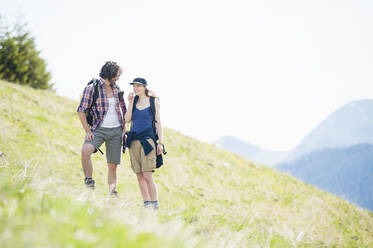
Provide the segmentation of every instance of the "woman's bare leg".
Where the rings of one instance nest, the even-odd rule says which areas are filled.
[[[149,194],[150,200],[151,201],[156,201],[158,200],[157,191],[156,185],[152,176],[152,172],[143,172],[143,176],[146,182]]]
[[[136,173],[139,185],[140,190],[143,198],[144,202],[147,201],[151,201],[151,199],[149,193],[148,185],[144,177],[144,174],[142,173]]]

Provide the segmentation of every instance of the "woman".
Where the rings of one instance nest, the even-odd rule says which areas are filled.
[[[152,174],[156,167],[156,156],[162,154],[163,150],[163,136],[159,108],[159,100],[152,92],[147,89],[147,83],[145,79],[141,78],[135,78],[131,84],[133,86],[134,94],[132,91],[128,96],[129,105],[125,117],[126,124],[132,121],[131,129],[126,138],[126,145],[129,149],[132,170],[136,173],[145,208],[158,210],[159,206],[156,185],[153,179]],[[155,130],[153,130],[153,114],[151,110],[151,97],[154,97],[155,113]],[[158,137],[158,141],[156,141],[156,137],[155,132]]]

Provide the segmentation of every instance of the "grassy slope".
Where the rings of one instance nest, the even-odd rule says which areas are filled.
[[[373,214],[334,196],[268,167],[251,163],[241,157],[219,149],[211,145],[200,142],[169,129],[165,129],[165,144],[169,153],[165,158],[165,166],[155,173],[161,205],[161,210],[154,214],[143,211],[136,178],[130,169],[127,153],[119,169],[119,199],[107,198],[106,169],[104,157],[98,154],[94,155],[94,177],[96,181],[96,189],[93,193],[82,186],[83,177],[80,162],[80,150],[84,133],[76,114],[77,102],[60,97],[51,92],[41,91],[0,81],[0,151],[6,155],[0,156],[0,247],[40,246],[73,247],[246,247],[373,247]]]

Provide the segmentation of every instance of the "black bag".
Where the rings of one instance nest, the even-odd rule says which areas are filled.
[[[87,86],[93,84],[94,90],[93,98],[91,106],[89,107],[87,112],[86,115],[87,122],[91,127],[93,124],[93,117],[91,112],[92,108],[92,106],[95,106],[95,110],[97,111],[97,108],[96,103],[99,93],[99,89],[98,91],[99,84],[97,79],[92,79],[87,85]],[[98,113],[96,112],[97,117],[98,115]]]
[[[150,108],[152,115],[152,127],[153,131],[156,141],[160,140],[156,131],[156,127],[155,123],[157,122],[155,117],[156,115],[155,101],[155,97],[150,96]],[[162,154],[156,156],[156,168],[158,168],[162,166],[163,164],[163,159]],[[136,95],[134,99],[132,112],[132,114],[135,109],[135,107],[139,98],[137,95]],[[164,144],[162,144],[163,148],[163,154],[165,155],[167,154]],[[132,128],[132,123],[131,125],[131,130]]]
[[[152,122],[152,126],[155,138],[157,142],[159,139],[158,135],[156,131],[156,122],[157,122],[155,117],[156,115],[155,101],[155,97],[150,96],[150,109],[152,113],[153,118]],[[156,161],[156,168],[158,168],[162,166],[163,164],[163,158],[162,154],[158,155],[157,154]],[[163,154],[166,155],[167,153],[165,149],[164,143],[163,145],[162,143],[163,149]]]
[[[93,122],[93,117],[91,112],[92,108],[92,106],[95,106],[96,114],[98,117],[99,115],[98,111],[97,113],[97,108],[96,103],[99,93],[98,86],[99,88],[99,85],[98,80],[93,78],[87,85],[87,86],[93,84],[94,90],[94,92],[91,106],[89,107],[87,112],[86,115],[87,122],[92,128]],[[104,155],[100,148],[96,147],[93,153],[95,153],[99,150],[101,154]]]

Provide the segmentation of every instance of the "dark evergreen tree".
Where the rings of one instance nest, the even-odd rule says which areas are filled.
[[[37,50],[34,37],[26,30],[26,24],[16,24],[11,28],[5,25],[0,16],[0,78],[14,83],[31,86],[31,87],[41,89],[51,89],[53,85],[50,83],[51,77],[51,73],[46,70],[47,64],[44,59],[40,57],[40,51]]]

